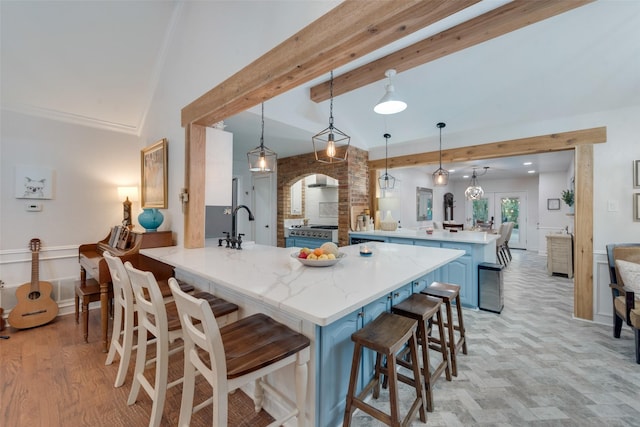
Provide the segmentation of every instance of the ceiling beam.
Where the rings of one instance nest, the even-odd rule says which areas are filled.
[[[570,150],[582,145],[606,142],[606,127],[593,128],[531,137],[479,145],[455,148],[442,151],[442,163],[449,163],[507,157],[531,154]],[[432,152],[415,154],[388,158],[388,168],[411,167],[438,163],[440,158],[438,150]],[[370,169],[385,169],[385,158],[367,162]]]
[[[347,0],[247,66],[182,109],[181,122],[183,127],[192,124],[208,126],[244,111],[250,108],[374,51],[480,1],[478,0],[426,0],[370,1]]]
[[[385,78],[385,70],[394,69],[399,73],[473,46],[589,3],[594,0],[515,0],[463,23],[374,61],[338,76],[334,77],[333,92],[334,97],[362,87]],[[330,98],[330,80],[310,88],[310,99],[316,102],[322,102]]]

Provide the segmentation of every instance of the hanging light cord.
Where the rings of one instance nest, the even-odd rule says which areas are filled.
[[[261,125],[261,134],[260,143],[261,151],[264,152],[264,102],[260,105],[262,105]]]
[[[333,129],[333,120],[334,122],[333,115],[333,71],[331,71],[330,74],[330,108],[329,125],[329,129]]]
[[[388,176],[388,137],[389,139],[391,135],[387,133],[386,133],[383,135],[386,141],[385,144],[385,175]]]
[[[442,168],[442,127],[444,126],[439,126],[440,133],[439,152],[439,161],[440,171]]]

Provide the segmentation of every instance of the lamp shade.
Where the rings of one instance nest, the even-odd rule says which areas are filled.
[[[128,199],[130,202],[138,201],[138,187],[136,186],[122,186],[124,187],[119,187],[117,188],[118,192],[118,195],[119,199],[124,201]]]
[[[376,113],[385,115],[398,113],[405,110],[407,108],[407,104],[395,94],[395,89],[390,79],[397,74],[395,69],[390,69],[385,72],[386,77],[388,78],[388,82],[385,86],[385,93],[383,96],[373,109]]]
[[[407,104],[403,101],[399,99],[395,93],[395,90],[393,85],[390,84],[386,86],[386,92],[385,94],[374,108],[374,111],[379,114],[393,114],[398,113],[403,111],[407,108]]]

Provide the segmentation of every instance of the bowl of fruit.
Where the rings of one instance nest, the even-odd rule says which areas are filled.
[[[291,257],[296,259],[304,265],[315,267],[325,267],[334,265],[347,255],[339,252],[337,245],[331,242],[326,242],[321,247],[313,249],[307,248],[303,248],[299,251],[292,253]]]

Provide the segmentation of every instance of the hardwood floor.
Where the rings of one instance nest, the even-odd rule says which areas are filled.
[[[133,357],[125,384],[119,388],[113,387],[118,367],[119,357],[111,365],[105,366],[106,353],[101,353],[99,317],[99,310],[91,310],[90,315],[89,344],[83,342],[81,325],[75,325],[74,316],[61,316],[48,325],[26,330],[6,329],[0,333],[11,337],[7,340],[0,340],[0,381],[2,385],[0,400],[0,426],[148,426],[151,401],[144,391],[140,392],[138,402],[130,406],[126,403],[130,389],[134,361]],[[255,415],[252,400],[242,392],[236,392],[230,396],[229,426],[266,426],[273,420],[264,410]],[[178,420],[182,387],[179,385],[168,390],[162,422],[163,426],[176,426]],[[210,406],[193,415],[191,426],[211,425],[212,410]],[[181,375],[183,362],[181,354],[171,357],[169,380],[174,379]],[[196,396],[211,396],[211,389],[207,390],[206,382],[200,378]]]

